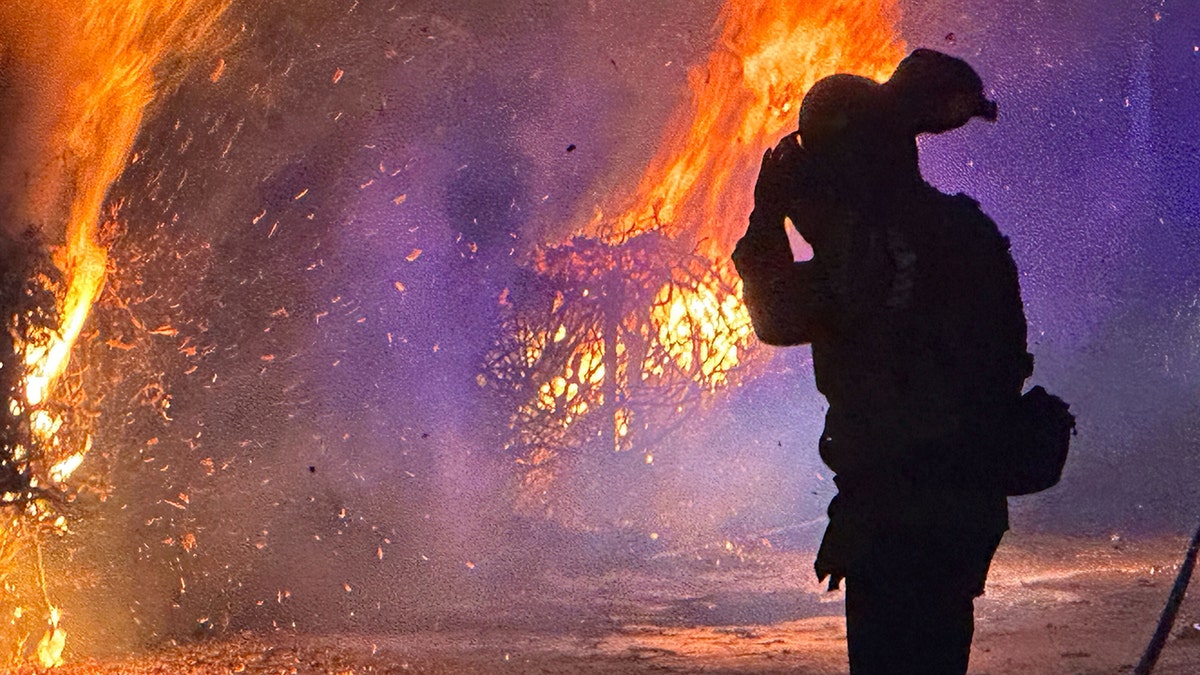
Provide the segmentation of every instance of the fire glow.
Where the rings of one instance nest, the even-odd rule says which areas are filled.
[[[53,259],[64,280],[60,296],[60,326],[39,345],[33,340],[25,351],[27,373],[25,397],[28,405],[36,407],[46,400],[69,363],[72,350],[103,284],[107,262],[107,242],[100,242],[101,210],[111,184],[121,175],[145,113],[162,84],[156,69],[166,56],[188,56],[201,48],[201,44],[227,3],[199,0],[187,3],[144,0],[137,2],[109,0],[89,2],[87,11],[76,17],[80,37],[66,57],[79,66],[87,63],[64,109],[73,113],[63,118],[56,138],[70,159],[71,197],[64,241],[55,248]]]
[[[801,3],[779,3],[766,0],[730,0],[720,13],[721,34],[707,62],[689,72],[690,101],[682,107],[664,134],[664,142],[640,181],[631,205],[613,220],[598,219],[584,233],[617,244],[646,232],[661,230],[673,237],[691,236],[700,250],[716,264],[724,265],[753,205],[751,190],[763,150],[774,145],[784,133],[794,129],[802,95],[819,79],[840,72],[860,74],[880,81],[888,77],[905,51],[892,26],[899,13],[895,0],[825,0]]]
[[[884,78],[903,51],[892,29],[895,0],[836,0],[783,4],[754,0],[730,0],[722,11],[716,51],[688,74],[691,96],[664,133],[662,144],[625,206],[578,229],[573,243],[540,251],[532,266],[561,289],[536,318],[518,317],[508,338],[518,343],[516,363],[533,374],[535,384],[513,420],[524,464],[540,467],[578,439],[568,434],[589,417],[613,450],[632,450],[634,435],[657,427],[653,412],[636,396],[639,389],[656,388],[668,414],[678,413],[693,398],[729,385],[752,345],[750,324],[728,256],[751,207],[751,188],[761,152],[793,124],[802,93],[821,76],[848,71]],[[60,323],[45,334],[21,336],[26,377],[22,410],[28,414],[34,438],[45,447],[43,483],[65,482],[85,461],[90,442],[67,444],[59,439],[65,421],[54,412],[61,382],[107,274],[109,248],[120,229],[121,206],[108,193],[129,163],[131,150],[150,106],[177,81],[181,69],[212,48],[211,37],[229,0],[93,0],[81,11],[24,5],[0,10],[0,15],[34,37],[23,58],[44,63],[30,70],[54,79],[44,88],[58,94],[42,104],[50,123],[39,154],[65,158],[34,176],[26,210],[46,241],[61,279],[54,286]],[[44,592],[47,628],[35,651],[43,669],[61,664],[66,637],[58,608]],[[220,59],[207,77],[216,83],[230,66]],[[335,85],[344,73],[339,67],[331,79]]]

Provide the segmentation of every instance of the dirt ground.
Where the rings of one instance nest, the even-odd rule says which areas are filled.
[[[114,661],[72,663],[56,671],[64,675],[169,673],[336,674],[385,673],[846,673],[845,634],[841,593],[825,594],[808,573],[813,554],[765,547],[733,555],[679,554],[636,569],[620,569],[597,576],[552,577],[536,589],[500,604],[468,603],[444,618],[402,633],[338,635],[246,634],[171,647]],[[1187,545],[1182,538],[1137,542],[1042,537],[1008,538],[1000,550],[990,576],[987,594],[977,602],[977,625],[971,672],[982,674],[1106,674],[1131,672],[1153,631]],[[1200,590],[1187,598],[1155,672],[1161,675],[1200,674]]]

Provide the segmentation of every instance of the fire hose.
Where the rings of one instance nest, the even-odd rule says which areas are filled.
[[[1192,538],[1166,604],[1160,616],[1156,630],[1141,659],[1132,675],[1150,675],[1172,629],[1196,563],[1198,551],[1200,551],[1200,527],[1198,527]]]

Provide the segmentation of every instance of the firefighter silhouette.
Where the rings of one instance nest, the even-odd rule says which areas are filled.
[[[833,590],[845,579],[848,644],[851,673],[965,673],[973,630],[973,599],[982,593],[991,558],[1009,524],[1005,491],[997,481],[985,439],[1018,400],[1032,366],[1016,270],[1006,240],[973,199],[941,193],[923,181],[918,166],[916,135],[956,130],[975,117],[996,120],[997,106],[984,96],[980,78],[966,62],[923,48],[904,58],[890,80],[882,84],[853,75],[835,75],[817,82],[802,102],[799,130],[764,155],[749,226],[733,255],[756,332],[762,341],[779,346],[811,343],[816,385],[829,404],[819,449],[838,486],[815,567]],[[811,261],[794,262],[784,230],[787,217],[815,251]]]

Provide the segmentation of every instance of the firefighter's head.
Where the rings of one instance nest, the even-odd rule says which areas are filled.
[[[837,74],[820,80],[809,90],[803,100],[799,114],[799,131],[803,145],[809,151],[822,153],[861,141],[864,136],[878,129],[876,121],[882,111],[881,86],[872,80],[857,75]]]
[[[832,171],[867,187],[910,183],[919,177],[914,136],[899,124],[894,105],[881,85],[867,78],[853,75],[839,74],[824,78],[816,83],[805,96],[799,114],[799,130],[803,146]]]

